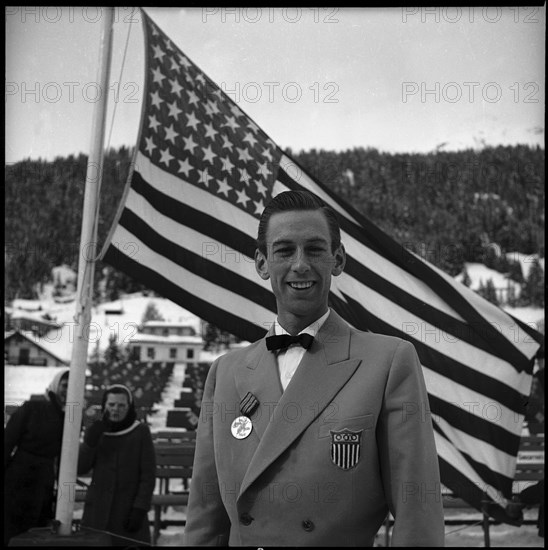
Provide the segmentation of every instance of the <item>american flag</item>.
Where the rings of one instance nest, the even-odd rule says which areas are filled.
[[[281,150],[220,88],[193,63],[143,11],[145,35],[146,81],[139,140],[124,197],[104,250],[104,260],[216,326],[250,342],[262,337],[275,317],[276,303],[268,281],[258,278],[253,261],[258,220],[265,204],[276,194],[289,189],[306,189],[317,194],[338,212],[348,259],[344,274],[333,279],[329,305],[358,329],[402,337],[414,344],[419,354],[428,391],[443,484],[479,510],[484,497],[502,504],[511,494],[526,399],[531,387],[532,359],[539,347],[540,335],[402,246],[317,181]]]

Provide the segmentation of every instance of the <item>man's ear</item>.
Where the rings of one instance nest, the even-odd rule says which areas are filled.
[[[270,278],[266,256],[258,249],[256,249],[255,254],[255,264],[256,270],[260,277],[264,280],[266,280]]]
[[[335,250],[334,255],[335,261],[331,272],[333,276],[338,276],[343,272],[346,262],[346,254],[345,249],[343,244],[341,243],[337,249]]]

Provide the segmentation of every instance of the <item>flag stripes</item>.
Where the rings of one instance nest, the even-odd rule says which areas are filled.
[[[532,361],[541,335],[469,290],[407,248],[394,240],[316,180],[271,141],[269,137],[196,66],[143,14],[146,42],[146,85],[138,145],[123,202],[104,249],[104,260],[211,323],[250,342],[262,337],[275,317],[276,303],[268,282],[258,277],[253,262],[259,215],[270,198],[283,191],[305,189],[316,193],[339,213],[341,235],[348,257],[344,274],[333,279],[329,304],[355,328],[400,337],[413,343],[420,357],[429,396],[443,483],[478,508],[484,491],[495,501],[510,497],[524,409],[531,383]]]
[[[140,281],[151,289],[155,288],[161,291],[162,295],[178,304],[182,305],[190,311],[201,311],[203,319],[218,319],[231,324],[238,333],[247,335],[249,340],[253,341],[262,337],[265,332],[261,325],[262,319],[266,319],[268,314],[272,317],[272,312],[264,313],[263,317],[259,316],[242,317],[239,313],[231,313],[241,311],[245,304],[240,295],[227,305],[223,303],[219,304],[206,298],[219,292],[215,287],[196,283],[192,292],[186,291],[179,283],[172,283],[172,277],[164,275],[148,266],[153,265],[157,258],[152,257],[150,261],[136,261],[120,250],[119,246],[109,246],[104,256],[104,261],[114,266]],[[175,280],[185,280],[183,271],[182,276],[178,275]],[[142,258],[147,259],[146,253]]]

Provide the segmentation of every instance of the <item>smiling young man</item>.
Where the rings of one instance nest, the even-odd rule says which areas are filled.
[[[414,347],[401,339],[357,331],[327,306],[332,276],[342,275],[346,258],[336,214],[313,194],[293,191],[278,194],[266,207],[260,219],[255,262],[260,278],[270,280],[276,300],[278,316],[265,337],[244,349],[231,352],[215,361],[210,370],[203,397],[185,532],[186,545],[275,546],[372,546],[378,530],[389,510],[395,518],[391,544],[398,546],[444,546],[444,525],[437,457],[422,370]]]

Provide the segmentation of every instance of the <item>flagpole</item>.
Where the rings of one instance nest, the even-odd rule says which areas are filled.
[[[83,409],[83,405],[93,290],[94,269],[96,256],[97,219],[103,164],[103,155],[107,101],[111,59],[113,12],[113,8],[103,7],[104,24],[101,37],[97,83],[101,92],[99,99],[95,104],[92,125],[92,135],[86,176],[78,269],[78,282],[74,337],[68,386],[59,474],[56,519],[59,523],[58,535],[71,536],[77,473],[77,467]]]

